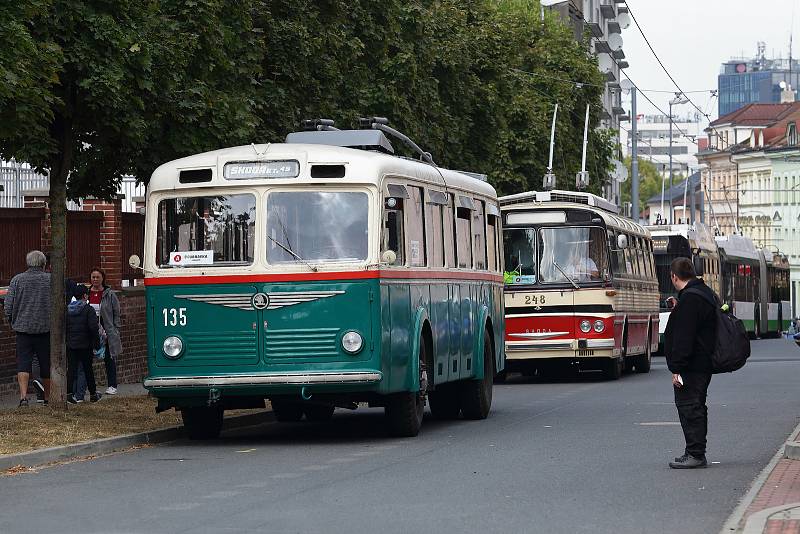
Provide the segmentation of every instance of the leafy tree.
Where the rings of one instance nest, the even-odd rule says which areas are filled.
[[[0,94],[0,158],[27,161],[50,176],[50,214],[52,234],[52,276],[51,351],[54,384],[53,397],[65,406],[65,381],[63,343],[64,310],[65,216],[67,196],[108,196],[114,193],[123,174],[149,175],[157,164],[184,155],[250,139],[257,123],[253,95],[263,39],[250,24],[256,1],[228,3],[221,0],[112,2],[100,0],[25,0],[0,7],[0,27],[6,46],[1,53]]]

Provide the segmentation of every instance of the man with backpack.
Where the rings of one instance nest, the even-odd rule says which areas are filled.
[[[678,292],[678,301],[671,313],[665,332],[665,354],[667,365],[672,374],[675,401],[686,443],[685,453],[668,464],[675,470],[707,467],[706,451],[708,420],[708,412],[706,404],[707,392],[714,369],[712,359],[717,347],[717,314],[718,300],[715,294],[702,280],[697,278],[692,261],[687,258],[676,258],[670,265],[671,282]]]

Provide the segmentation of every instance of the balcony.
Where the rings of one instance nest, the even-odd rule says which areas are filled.
[[[625,59],[625,55],[624,51],[621,49],[612,52],[612,55],[615,59],[620,60]]]
[[[602,16],[608,19],[612,19],[616,17],[616,10],[614,4],[604,4],[599,6],[600,10]]]
[[[617,63],[620,69],[625,69],[629,67],[629,63],[627,61],[623,60],[619,61]]]
[[[609,33],[621,33],[621,27],[619,23],[615,20],[609,20],[607,24],[607,26]]]
[[[587,25],[590,30],[593,37],[598,39],[604,37],[604,32],[602,27],[599,23],[595,22],[588,22]]]
[[[625,109],[619,106],[616,106],[616,105],[612,107],[612,111],[614,115],[621,115],[625,114]]]
[[[595,51],[598,53],[604,53],[611,54],[612,52],[611,48],[609,46],[607,41],[599,41],[595,42]]]

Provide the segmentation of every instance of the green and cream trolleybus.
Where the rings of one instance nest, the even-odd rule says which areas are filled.
[[[392,435],[417,435],[427,401],[435,417],[481,419],[490,411],[493,375],[504,368],[501,233],[498,203],[494,189],[480,176],[438,168],[431,157],[381,119],[366,119],[359,130],[335,130],[329,120],[312,121],[309,130],[288,135],[285,143],[242,146],[195,155],[164,164],[154,172],[148,186],[144,260],[149,372],[143,384],[158,401],[158,410],[179,409],[191,437],[208,439],[219,435],[224,409],[261,407],[268,398],[278,421],[330,419],[336,407],[355,409],[361,402],[384,408]],[[417,160],[395,156],[388,135],[395,135],[419,154]]]

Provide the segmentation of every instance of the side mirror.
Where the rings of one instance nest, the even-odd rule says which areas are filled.
[[[397,260],[397,254],[392,250],[387,250],[382,253],[381,258],[382,262],[390,265],[394,265]]]
[[[133,268],[134,269],[139,269],[141,266],[141,258],[137,255],[135,254],[130,256],[129,261],[129,266]]]
[[[704,264],[703,259],[699,256],[693,254],[692,261],[693,265],[696,276],[701,277],[704,275]]]
[[[619,234],[617,237],[617,245],[618,249],[624,249],[628,248],[628,240],[626,235],[624,234]]]

